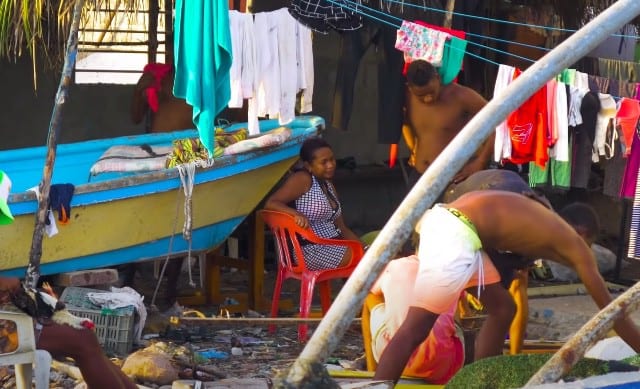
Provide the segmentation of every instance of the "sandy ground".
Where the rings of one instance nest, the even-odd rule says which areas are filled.
[[[228,358],[212,359],[212,364],[234,378],[272,378],[277,372],[287,368],[305,346],[297,341],[295,326],[280,327],[275,334],[269,333],[265,327],[236,327],[230,328],[219,327],[206,330],[202,337],[191,343],[194,349],[213,349],[229,353]],[[562,341],[569,338],[599,310],[587,294],[550,297],[530,297],[530,312],[526,339],[531,340]],[[352,325],[345,334],[329,360],[332,364],[347,366],[357,365],[364,352],[359,325]],[[224,272],[224,288],[230,290],[240,290],[246,287],[247,277],[243,272]],[[139,281],[148,277],[150,269],[146,268],[138,277],[139,290],[145,293],[145,301],[150,301],[154,283],[147,280],[141,283]],[[297,281],[290,280],[285,283],[283,290],[284,296],[293,299],[296,308],[298,292]],[[230,355],[231,344],[230,338],[243,339],[247,342],[242,347],[244,355],[238,356]],[[270,298],[275,274],[274,270],[268,270],[265,275],[265,295]],[[184,273],[180,283],[182,292],[186,293],[186,276]],[[216,307],[197,307],[206,312],[215,312]],[[632,316],[640,325],[640,311]],[[338,292],[340,284],[334,284],[334,292]],[[158,301],[162,305],[162,287]],[[547,287],[559,284],[546,282]],[[258,313],[268,316],[268,312],[264,311]],[[620,289],[611,291],[619,294]],[[287,315],[291,316],[295,313],[291,312]],[[534,286],[541,285],[534,282]]]
[[[204,381],[219,380],[222,376],[234,380],[248,379],[259,380],[268,385],[278,373],[286,371],[301,352],[305,345],[297,340],[297,327],[293,325],[280,326],[275,333],[270,333],[265,325],[218,325],[214,326],[180,325],[169,325],[166,315],[161,314],[169,307],[165,298],[166,288],[162,283],[156,301],[159,311],[150,315],[146,334],[152,336],[136,347],[137,349],[158,341],[186,347],[194,353],[208,354],[210,359],[200,365],[212,369],[216,374],[197,373],[196,377]],[[534,341],[566,341],[599,310],[588,295],[574,293],[580,288],[560,283],[532,281],[531,286],[537,288],[543,286],[554,288],[561,286],[566,290],[573,291],[571,295],[555,295],[539,297],[538,289],[530,289],[530,311],[526,339]],[[326,361],[334,369],[364,369],[364,353],[360,325],[355,322],[342,336],[337,347]],[[135,278],[135,288],[145,296],[145,302],[149,304],[156,286],[152,263],[143,263]],[[225,270],[222,275],[223,281],[222,290],[241,291],[247,288],[248,276],[245,272]],[[288,279],[283,286],[283,298],[293,300],[293,310],[282,312],[281,316],[294,316],[299,294],[299,283]],[[267,299],[271,298],[275,276],[274,265],[267,262],[264,283],[264,294]],[[189,287],[187,273],[182,273],[178,285],[180,295],[192,295],[194,290]],[[51,387],[61,388],[74,387],[73,381],[58,374]],[[183,307],[196,309],[209,316],[218,314],[220,310],[217,305]],[[625,269],[625,277],[640,278],[640,263]],[[0,374],[0,388],[8,388],[15,384],[6,374]],[[180,378],[194,378],[194,371],[183,366],[180,372]],[[242,316],[270,315],[267,310],[257,312],[242,312]],[[337,281],[331,286],[334,293],[338,292],[342,283]],[[636,323],[640,324],[640,311],[631,314]],[[159,387],[149,382],[137,382],[153,388]],[[614,295],[620,294],[623,288],[611,289]],[[313,306],[319,311],[318,297]],[[311,334],[315,325],[310,325]]]

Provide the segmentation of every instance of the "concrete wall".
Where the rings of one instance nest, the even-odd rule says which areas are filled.
[[[9,93],[0,94],[0,104],[3,108],[3,113],[0,117],[0,133],[5,135],[0,143],[0,150],[41,145],[45,144],[55,96],[60,78],[60,73],[49,70],[38,70],[38,88],[34,91],[32,77],[32,64],[30,58],[24,58],[16,63],[0,62],[0,83]],[[144,127],[131,124],[129,118],[129,104],[133,86],[97,84],[93,85],[71,85],[69,92],[69,97],[63,108],[63,125],[58,142],[63,143],[140,133],[144,133]],[[377,164],[388,158],[388,146],[376,144],[376,121],[377,115],[375,101],[376,89],[375,65],[370,52],[363,60],[356,87],[356,102],[348,132],[329,128],[325,135],[334,148],[338,158],[354,156],[359,164]],[[327,35],[314,35],[314,46],[316,70],[314,97],[314,113],[330,121],[330,117],[335,80],[336,58],[338,50],[338,35],[334,33]]]
[[[0,149],[9,149],[42,145],[46,142],[49,124],[60,77],[60,73],[45,69],[38,70],[37,88],[34,92],[32,77],[32,66],[30,58],[25,58],[15,63],[0,62],[0,84],[4,86],[5,93],[0,95],[0,104],[3,108],[3,112],[0,116],[0,132],[3,136],[0,142]],[[129,118],[129,104],[132,87],[117,85],[72,85],[69,91],[68,100],[63,107],[63,125],[59,135],[59,143],[63,143],[140,133],[144,132],[142,127],[131,125]]]
[[[388,157],[388,146],[376,144],[378,114],[375,100],[377,92],[376,70],[372,50],[362,60],[356,85],[355,104],[348,130],[344,131],[328,127],[325,136],[334,148],[337,158],[354,157],[358,167],[354,170],[341,169],[335,181],[344,206],[346,223],[359,233],[380,228],[396,208],[407,191],[399,168],[390,169],[383,163]],[[37,92],[33,90],[31,61],[27,58],[15,63],[0,63],[0,82],[8,93],[0,94],[0,106],[4,107],[0,120],[0,150],[45,144],[55,95],[61,74],[44,70],[39,71]],[[72,85],[69,92],[69,98],[63,109],[63,125],[58,141],[64,143],[84,140],[143,133],[143,127],[132,125],[129,120],[129,105],[132,86],[110,85]],[[315,68],[314,114],[320,115],[330,122],[338,48],[338,34],[332,33],[327,35],[316,34],[314,38]],[[598,195],[587,199],[596,205],[602,218],[604,235],[618,237],[621,208],[617,200]],[[407,151],[401,147],[401,156],[407,156]]]

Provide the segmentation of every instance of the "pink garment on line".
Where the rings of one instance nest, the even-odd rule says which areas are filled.
[[[414,20],[413,23],[422,26],[447,33],[451,35],[460,39],[466,39],[466,32],[462,30],[458,30],[450,29],[443,27],[427,23],[423,21],[419,20]],[[408,62],[405,58],[405,64],[403,68],[402,74],[405,75],[407,74],[408,68],[411,62],[410,59]],[[457,84],[457,77],[452,82]]]
[[[638,172],[640,168],[640,141],[636,139],[632,142],[631,151],[627,161],[622,179],[620,191],[620,198],[629,198],[633,199],[635,196]]]
[[[401,27],[397,31],[397,36],[395,48],[403,52],[405,61],[411,61],[420,59],[429,62],[436,67],[441,66],[443,57],[444,45],[446,40],[451,36],[447,33],[426,27],[407,21],[403,21]]]

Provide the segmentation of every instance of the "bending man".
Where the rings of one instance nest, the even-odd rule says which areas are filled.
[[[598,307],[603,308],[613,300],[599,271],[593,252],[580,234],[568,223],[540,202],[519,194],[501,191],[487,190],[469,193],[448,204],[438,204],[425,213],[418,227],[421,237],[419,252],[419,269],[414,286],[414,294],[406,318],[382,354],[374,379],[397,381],[410,355],[430,332],[437,318],[456,301],[461,291],[466,288],[472,293],[477,291],[488,316],[478,335],[475,351],[475,360],[501,354],[505,335],[514,316],[515,306],[510,295],[500,283],[500,276],[482,247],[488,247],[517,253],[528,258],[544,258],[561,263],[574,269]],[[626,315],[615,323],[615,330],[636,352],[640,352],[640,332]]]

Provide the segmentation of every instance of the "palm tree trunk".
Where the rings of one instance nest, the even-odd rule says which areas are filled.
[[[48,205],[52,173],[56,156],[57,138],[62,122],[62,107],[68,96],[68,88],[72,81],[72,74],[76,61],[78,41],[78,33],[84,0],[76,0],[70,32],[67,42],[65,60],[49,127],[47,142],[47,153],[43,173],[43,177],[39,185],[40,197],[38,201],[38,209],[36,215],[36,219],[25,282],[27,286],[36,287],[40,274],[40,263],[42,252],[42,241]]]

